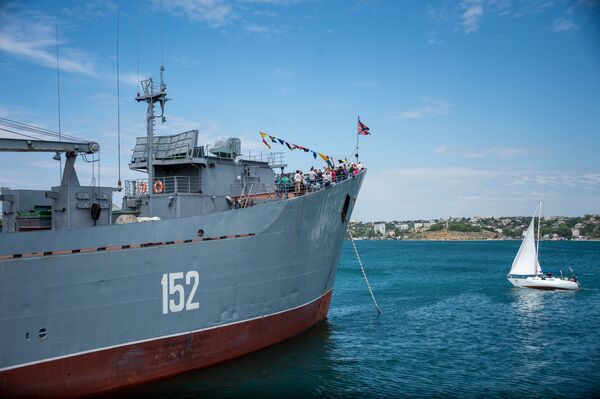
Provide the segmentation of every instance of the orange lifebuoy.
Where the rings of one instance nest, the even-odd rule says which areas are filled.
[[[162,181],[160,180],[158,180],[154,183],[153,187],[154,193],[162,193],[164,188],[164,185]]]

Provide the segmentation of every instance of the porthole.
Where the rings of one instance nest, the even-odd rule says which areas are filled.
[[[38,337],[43,340],[47,337],[47,329],[45,328],[41,328],[38,333]]]
[[[29,340],[30,335],[29,332],[26,332],[25,337],[26,340]]]
[[[198,229],[197,233],[198,237],[203,237],[204,235],[204,230],[202,229]]]

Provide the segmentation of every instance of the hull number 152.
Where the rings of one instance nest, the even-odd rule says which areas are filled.
[[[162,275],[161,286],[162,284],[162,311],[164,315],[170,312],[178,312],[184,310],[193,310],[199,308],[199,303],[193,301],[199,282],[199,273],[196,271],[190,271],[185,274],[185,287],[183,281],[179,281],[184,279],[184,272],[166,273]]]

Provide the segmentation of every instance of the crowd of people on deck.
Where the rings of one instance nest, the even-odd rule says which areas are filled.
[[[327,166],[323,170],[318,168],[311,167],[308,173],[298,170],[293,173],[285,173],[277,174],[275,178],[275,188],[277,196],[288,198],[291,191],[295,196],[302,195],[308,192],[318,191],[322,189],[328,188],[333,185],[354,176],[364,169],[363,164],[359,162],[350,164],[344,163],[336,168]]]

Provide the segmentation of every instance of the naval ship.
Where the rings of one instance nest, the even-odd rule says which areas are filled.
[[[147,178],[125,181],[121,210],[113,210],[113,195],[119,188],[80,184],[75,167],[76,159],[99,151],[97,142],[51,141],[0,139],[0,151],[40,151],[64,153],[66,160],[60,185],[41,190],[1,188],[2,230],[0,237],[0,396],[70,397],[116,390],[235,358],[297,335],[327,317],[342,243],[366,170],[306,193],[281,195],[275,182],[275,173],[286,167],[282,158],[271,152],[244,158],[239,139],[222,140],[214,146],[198,145],[196,129],[171,136],[154,136],[155,120],[163,120],[167,93],[161,69],[160,84],[149,79],[142,82],[143,91],[135,100],[147,103],[146,136],[138,138],[129,164],[131,169],[147,173]]]

